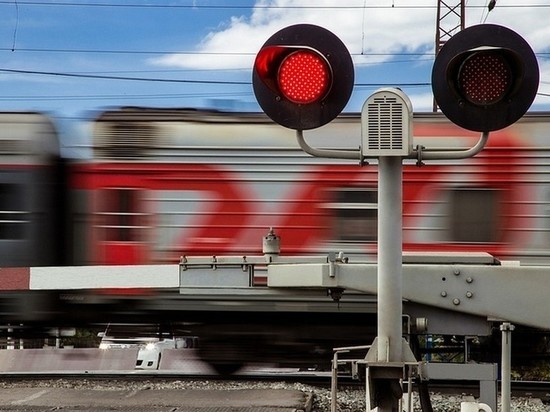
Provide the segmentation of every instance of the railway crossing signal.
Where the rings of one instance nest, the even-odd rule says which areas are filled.
[[[435,99],[440,109],[451,121],[465,129],[482,132],[488,132],[504,128],[519,120],[527,111],[534,99],[538,88],[539,72],[535,54],[527,42],[515,32],[505,27],[491,24],[483,24],[464,29],[447,41],[436,57],[432,73],[432,86]]]
[[[342,110],[350,98],[354,81],[353,63],[350,54],[340,39],[331,32],[321,27],[309,24],[299,24],[284,28],[276,33],[267,40],[256,56],[253,72],[253,86],[255,95],[261,107],[270,118],[281,125],[296,130],[306,130],[319,127],[333,120]]]
[[[412,107],[403,93],[397,89],[381,90],[367,100],[362,119],[362,125],[363,145],[373,145],[359,150],[339,151],[313,148],[305,142],[302,131],[322,126],[336,117],[348,101],[353,85],[353,66],[349,54],[339,39],[325,29],[310,25],[295,25],[279,31],[266,42],[256,57],[253,73],[254,92],[262,109],[277,123],[295,130],[300,147],[309,154],[319,157],[359,159],[361,165],[366,156],[378,157],[378,221],[377,286],[378,302],[377,337],[365,358],[367,370],[367,387],[370,409],[378,408],[380,412],[397,411],[402,388],[399,382],[407,368],[420,366],[402,336],[403,212],[403,158],[417,158],[419,166],[423,159],[459,159],[472,157],[484,148],[490,132],[501,129],[519,120],[531,105],[536,94],[539,77],[536,57],[527,42],[512,30],[496,25],[481,25],[468,28],[449,39],[437,54],[432,73],[432,86],[436,102],[449,120],[466,129],[482,132],[479,142],[469,149],[453,151],[429,150],[420,145],[413,149],[409,137]]]

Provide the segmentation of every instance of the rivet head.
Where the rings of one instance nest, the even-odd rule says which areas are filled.
[[[466,292],[466,297],[468,298],[472,298],[473,296],[473,292],[469,291]]]
[[[453,304],[457,306],[460,305],[461,301],[460,303],[460,299],[456,298],[454,299],[453,300]]]
[[[442,297],[447,297],[447,292],[446,291],[442,291],[441,294]]]
[[[471,283],[473,283],[473,279],[472,277],[468,277],[466,280],[466,282],[470,284]]]

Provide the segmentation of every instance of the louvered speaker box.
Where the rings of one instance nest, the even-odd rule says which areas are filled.
[[[361,118],[362,128],[362,154],[366,157],[393,156],[408,156],[412,151],[412,106],[408,97],[400,89],[380,89],[368,98],[364,104],[362,110]]]

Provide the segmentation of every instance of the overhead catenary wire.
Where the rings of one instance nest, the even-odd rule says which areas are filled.
[[[161,55],[173,54],[176,55],[193,55],[216,56],[255,56],[257,52],[237,51],[221,51],[181,50],[146,50],[112,49],[91,49],[51,48],[34,48],[26,47],[17,49],[18,52],[54,53],[73,53],[77,54],[81,53],[98,54],[138,54]],[[429,55],[434,56],[434,52],[422,52],[369,52],[367,56],[424,56]],[[353,56],[364,56],[367,54],[361,53],[349,53]],[[11,51],[11,48],[0,47],[0,51]]]
[[[19,23],[19,7],[18,2],[19,1],[15,0],[14,5],[15,3],[15,14],[16,12],[15,21],[15,25],[13,35],[12,47],[12,51],[14,51],[16,46],[17,34]]]
[[[487,0],[486,5],[482,14],[481,21],[480,23],[485,24],[490,13],[495,7],[496,5],[496,0]],[[485,12],[486,10],[486,14]]]
[[[215,51],[193,50],[141,50],[119,49],[94,49],[52,48],[18,47],[16,52],[37,53],[52,53],[75,54],[103,54],[114,55],[118,54],[123,55],[179,55],[202,56],[255,56],[257,52],[239,51]],[[415,51],[411,52],[366,52],[350,53],[351,56],[364,57],[428,57],[432,59],[435,57],[435,53],[431,51]],[[539,57],[546,58],[550,57],[550,52],[539,52],[535,54]],[[0,47],[0,52],[5,51],[13,52],[12,48]],[[381,63],[391,62],[387,60]]]
[[[242,85],[252,85],[251,81],[212,80],[210,79],[182,79],[166,78],[144,77],[122,76],[74,73],[58,72],[31,70],[27,70],[0,68],[0,72],[18,74],[41,75],[49,76],[70,77],[89,79],[112,80],[123,80],[128,81],[151,82],[181,83],[204,84]],[[392,85],[396,83],[356,83],[355,87],[386,87]],[[401,86],[408,86],[412,87],[419,86],[427,86],[431,84],[430,82],[406,82],[398,84]]]
[[[94,7],[180,9],[252,9],[256,8],[275,9],[354,9],[377,8],[426,9],[435,8],[435,5],[402,4],[380,5],[367,5],[365,0],[362,5],[355,6],[342,3],[336,6],[294,5],[285,6],[271,5],[239,5],[232,2],[228,4],[160,4],[156,2],[152,4],[141,4],[128,2],[106,1],[96,3],[89,1],[40,1],[16,0],[15,5],[34,7]],[[0,68],[0,72],[7,74],[20,74],[40,76],[54,76],[61,77],[103,80],[146,82],[179,83],[246,86],[251,85],[250,81],[227,80],[227,76],[222,80],[183,78],[168,78],[145,76],[132,76],[128,74],[141,72],[129,70],[120,72],[129,75],[120,75],[115,72],[72,72],[37,70],[27,70],[6,67]],[[164,55],[168,54],[198,56],[254,56],[256,52],[238,52],[226,51],[222,52],[194,51],[136,50],[88,49],[53,48],[19,48],[14,52],[41,53],[57,53],[127,55]],[[352,53],[352,56],[371,57],[381,57],[379,62],[362,62],[361,65],[396,63],[397,56],[420,57],[409,61],[420,61],[423,56],[425,61],[433,60],[434,54],[430,52],[422,52],[368,53],[361,49],[361,53]],[[390,83],[355,83],[354,88],[369,88],[390,86],[407,87],[429,87],[431,82],[420,82],[398,83]],[[44,95],[43,99],[96,99],[95,95],[85,96],[68,95],[67,97],[61,95],[49,97]],[[503,5],[499,3],[498,7],[514,7],[518,8],[533,7],[550,8],[550,4],[527,4]],[[148,97],[143,94],[143,98],[181,98],[174,95],[152,95]],[[14,0],[5,1],[0,0],[0,6],[5,5],[14,6]],[[468,8],[487,9],[488,5],[469,5]],[[200,70],[205,73],[228,69],[226,68]],[[550,53],[536,53],[541,58],[550,58]],[[15,39],[12,48],[0,48],[1,51],[15,51]],[[539,93],[539,95],[548,97],[547,93]],[[234,70],[249,70],[250,68],[244,68]],[[152,70],[151,73],[163,71]],[[140,71],[145,74],[150,71]],[[115,95],[109,98],[117,99]],[[136,94],[135,99],[141,98]],[[27,98],[33,99],[32,95]]]
[[[312,5],[288,5],[267,4],[249,5],[229,3],[225,4],[190,4],[166,4],[150,3],[110,2],[97,2],[51,1],[47,2],[43,1],[18,0],[19,5],[41,7],[81,7],[112,8],[133,8],[156,9],[188,9],[192,10],[227,9],[323,9],[331,10],[338,9],[362,9],[366,8],[371,9],[435,9],[437,4],[396,4],[393,2],[390,4],[360,5],[351,5],[347,4],[333,5],[314,4]],[[515,4],[505,4],[498,7],[515,8],[550,8],[550,4],[531,4],[517,3]],[[487,5],[468,5],[468,8],[473,9],[485,8]],[[5,4],[13,5],[13,0],[0,0],[0,5]]]
[[[8,96],[0,96],[0,101],[9,100],[19,100],[21,101],[30,100],[105,100],[121,98],[130,99],[162,99],[185,98],[216,96],[214,97],[227,96],[233,97],[250,95],[250,92],[218,93],[198,93],[154,94],[118,95],[50,95]],[[248,86],[252,84],[250,81],[242,81],[186,79],[179,79],[143,77],[119,76],[97,75],[56,72],[47,72],[27,70],[21,70],[0,68],[0,72],[9,73],[82,78],[86,79],[109,80],[117,80],[147,82],[182,83],[203,84],[233,85]],[[425,82],[401,82],[397,83],[393,82],[389,83],[373,82],[366,83],[360,82],[354,84],[354,88],[359,89],[368,88],[391,87],[428,87],[432,84],[427,81]],[[545,97],[550,97],[550,94],[540,92],[536,94]]]
[[[0,68],[0,72],[9,73],[26,74],[65,77],[72,77],[86,79],[120,80],[133,81],[179,83],[215,84],[234,85],[245,85],[252,83],[249,81],[212,80],[202,79],[204,80],[184,79],[169,79],[163,78],[120,76],[89,74],[84,74],[70,73],[46,71]]]
[[[160,100],[179,99],[216,97],[214,98],[225,97],[243,97],[250,96],[252,92],[230,92],[226,93],[212,92],[207,92],[197,93],[192,92],[188,93],[172,93],[132,94],[112,94],[70,95],[29,95],[25,96],[17,95],[0,95],[0,101],[74,101],[99,100],[103,101],[112,100],[119,100],[123,98],[125,100]]]

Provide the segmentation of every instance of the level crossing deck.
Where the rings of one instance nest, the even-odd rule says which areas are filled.
[[[108,410],[117,411],[146,411],[227,412],[278,412],[311,411],[312,395],[298,390],[280,389],[156,389],[152,388],[132,389],[125,389],[99,388],[90,383],[89,387],[73,388],[24,387],[18,388],[0,389],[0,412],[8,411],[73,410],[95,412]]]

